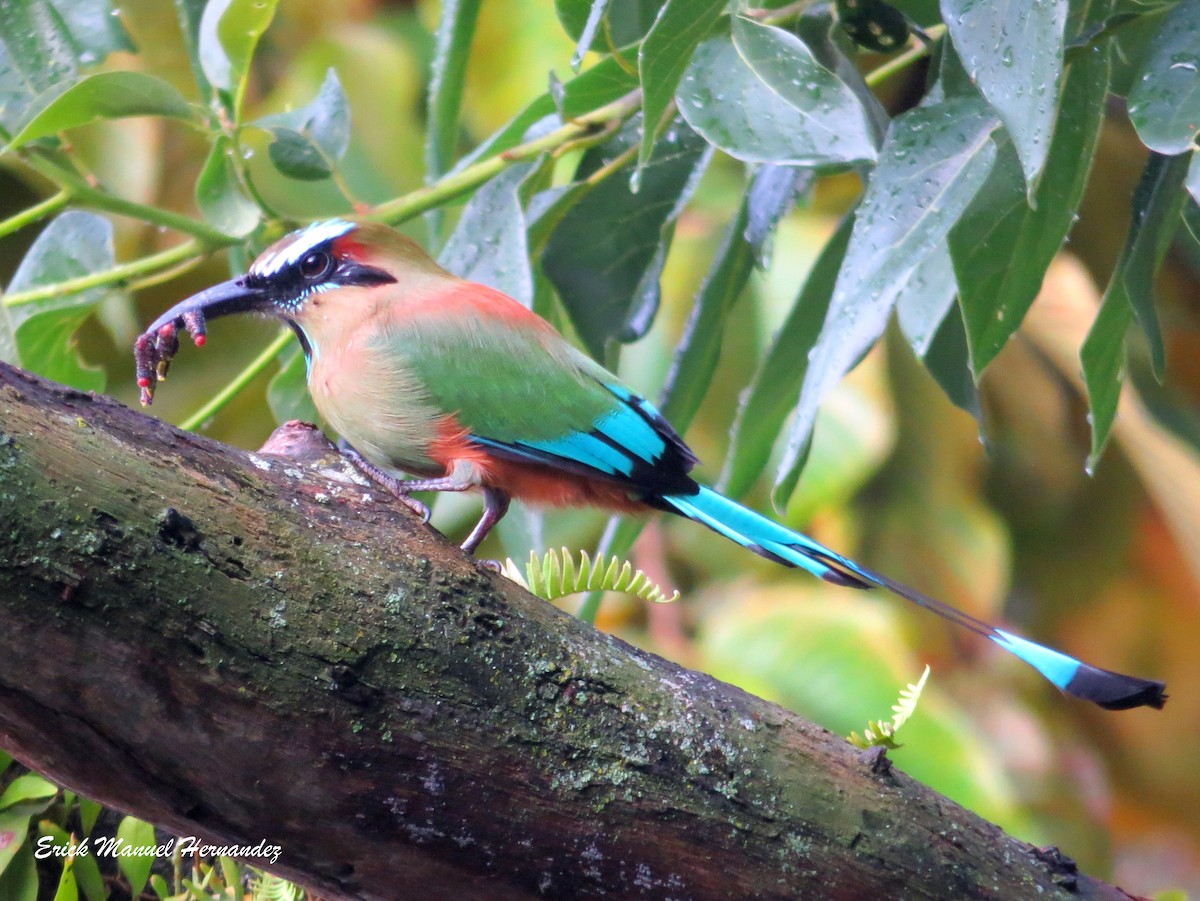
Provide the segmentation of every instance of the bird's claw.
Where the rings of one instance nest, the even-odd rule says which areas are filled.
[[[401,492],[393,492],[398,499],[421,519],[422,524],[427,524],[431,517],[431,512],[428,505],[419,500]]]
[[[476,565],[481,568],[498,574],[503,572],[503,566],[499,560],[486,558],[474,558]]]
[[[203,311],[191,310],[153,330],[147,331],[138,337],[134,346],[137,384],[140,390],[140,402],[145,407],[152,403],[157,382],[165,380],[172,360],[178,351],[180,345],[178,331],[180,325],[187,329],[197,347],[206,343],[206,325]]]

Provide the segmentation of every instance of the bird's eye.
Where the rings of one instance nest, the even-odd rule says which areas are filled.
[[[306,255],[299,263],[300,274],[306,279],[315,280],[326,276],[332,268],[332,257],[324,251],[313,251]]]

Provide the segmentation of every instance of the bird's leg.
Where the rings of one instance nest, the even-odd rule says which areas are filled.
[[[468,553],[474,555],[475,551],[494,526],[505,516],[509,508],[510,496],[499,489],[491,487],[483,487],[484,507],[481,518],[460,547]]]
[[[423,522],[429,522],[430,515],[429,506],[410,496],[413,491],[464,491],[478,486],[474,482],[466,481],[458,474],[432,479],[401,479],[393,476],[367,460],[343,438],[338,443],[339,450],[361,470],[420,516]],[[483,487],[484,509],[481,518],[461,545],[461,549],[472,555],[492,529],[507,513],[510,503],[510,495],[494,487]],[[500,565],[494,561],[481,561],[498,570]]]
[[[428,484],[439,480],[407,480],[396,478],[367,460],[351,445],[344,439],[339,439],[338,448],[355,466],[379,484],[421,518],[422,523],[427,523],[430,518],[430,510],[424,503],[410,496],[411,492],[419,490],[443,490]]]

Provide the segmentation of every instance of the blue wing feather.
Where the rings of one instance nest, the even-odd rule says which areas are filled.
[[[474,435],[471,440],[494,453],[514,459],[556,467],[628,485],[632,493],[653,502],[666,493],[683,494],[693,493],[699,488],[687,473],[698,460],[667,421],[648,401],[621,385],[613,383],[602,385],[620,403],[594,421],[589,431],[574,431],[556,438],[536,441],[501,441],[485,436]]]

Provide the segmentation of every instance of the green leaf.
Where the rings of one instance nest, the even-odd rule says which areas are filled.
[[[110,53],[117,51],[136,51],[135,47],[118,14],[110,0],[52,0],[79,49],[78,63],[88,65],[103,61]]]
[[[260,220],[261,212],[256,203],[244,194],[231,155],[233,151],[231,139],[222,134],[216,139],[195,185],[195,198],[197,206],[206,221],[226,234],[236,237],[246,237],[256,228]]]
[[[955,299],[959,292],[949,249],[945,244],[932,251],[914,270],[896,301],[897,317],[901,330],[913,351],[953,403],[971,414],[982,424],[982,409],[970,366],[965,332],[960,311]]]
[[[75,872],[75,859],[67,858],[64,863],[63,870],[54,896],[53,901],[77,901],[79,897]]]
[[[638,56],[638,66],[643,95],[643,136],[639,151],[639,165],[644,165],[650,156],[659,128],[673,99],[677,87],[697,45],[705,36],[726,5],[727,0],[667,0],[641,45]]]
[[[0,798],[0,809],[4,809],[23,802],[42,800],[56,796],[59,791],[58,787],[41,776],[33,773],[28,773],[18,777],[10,784],[6,788]]]
[[[526,218],[519,193],[523,182],[534,171],[536,163],[513,165],[490,180],[475,193],[438,258],[440,265],[460,277],[487,285],[515,298],[528,307],[532,305],[534,289],[532,270],[529,259]]]
[[[10,864],[25,841],[30,821],[30,814],[22,810],[0,810],[0,873],[5,873]]]
[[[1049,149],[1044,175],[1037,187],[1033,206],[1028,201],[1020,163],[1011,142],[999,139],[999,152],[990,176],[948,237],[960,290],[960,299],[969,342],[973,372],[978,379],[1019,326],[1040,289],[1044,274],[1071,228],[1087,182],[1104,115],[1110,71],[1106,46],[1082,51],[1069,66],[1064,79],[1062,108]]]
[[[84,364],[74,345],[74,334],[109,289],[97,288],[34,303],[5,307],[15,337],[20,365],[46,377],[83,390],[102,391],[104,386],[104,370]],[[58,216],[41,233],[22,261],[8,288],[9,294],[86,275],[113,267],[115,263],[112,227],[108,220],[93,213],[71,210]]]
[[[795,26],[796,34],[811,51],[817,62],[836,75],[855,95],[864,109],[870,129],[872,145],[877,148],[881,145],[890,120],[889,115],[866,82],[857,62],[857,51],[830,9],[818,7],[807,10]]]
[[[280,357],[280,368],[270,380],[267,389],[268,404],[277,422],[282,423],[293,420],[317,423],[321,419],[307,391],[307,366],[305,357],[298,344],[292,343]]]
[[[39,882],[35,859],[30,844],[24,841],[16,842],[15,837],[10,839],[11,845],[4,845],[5,837],[10,834],[0,823],[0,897],[12,901],[37,901]],[[15,852],[6,863],[3,859],[7,848],[15,848]]]
[[[333,167],[317,146],[303,134],[288,128],[276,127],[271,130],[275,138],[268,147],[269,158],[273,164],[281,173],[290,178],[302,181],[316,181],[329,178],[333,172]]]
[[[204,11],[200,24],[198,54],[203,71],[211,84],[236,98],[241,94],[254,52],[261,37],[272,21],[278,0],[210,0]]]
[[[78,796],[78,807],[82,831],[85,836],[89,836],[93,829],[96,821],[103,808],[101,804],[91,799],[82,796]]]
[[[1155,375],[1161,382],[1165,361],[1165,353],[1154,307],[1154,277],[1176,231],[1185,195],[1182,189],[1188,168],[1190,153],[1166,157],[1152,152],[1134,196],[1131,227],[1123,250],[1108,284],[1096,319],[1081,348],[1081,362],[1091,410],[1092,444],[1087,466],[1094,467],[1105,447],[1117,409],[1125,366],[1124,338],[1135,316],[1148,340]]]
[[[1158,153],[1169,155],[1182,153],[1194,147],[1196,135],[1200,130],[1200,3],[1181,2],[1167,13],[1151,46],[1150,52],[1128,97],[1130,118],[1145,145]]]
[[[0,124],[8,134],[13,133],[26,118],[26,111],[33,98],[33,93],[26,85],[15,67],[5,46],[0,42]]]
[[[734,306],[741,296],[768,234],[794,200],[800,172],[792,167],[763,166],[758,171],[723,239],[722,244],[701,286],[673,360],[660,405],[663,415],[679,429],[686,430],[709,388]],[[753,217],[755,229],[749,229]]]
[[[1186,187],[1193,200],[1196,204],[1200,204],[1200,154],[1193,153],[1186,180]],[[1200,242],[1200,236],[1196,239]]]
[[[941,9],[953,43],[970,76],[997,113],[1015,144],[1025,177],[1028,197],[1032,198],[1046,160],[1055,121],[1064,60],[1065,28],[1069,5],[1059,0],[1032,0],[1017,7],[1008,3],[978,2],[971,0],[941,0]]]
[[[80,66],[99,62],[115,50],[133,50],[132,44],[109,0],[0,0],[0,123],[12,134],[28,119],[27,109],[37,95],[43,108],[76,81]]]
[[[562,116],[577,117],[618,99],[639,86],[636,76],[626,72],[615,59],[609,57],[562,85],[559,91]],[[550,91],[529,104],[501,128],[473,150],[456,165],[455,172],[480,159],[500,153],[531,137],[561,126],[563,121],[559,114],[559,102]]]
[[[565,118],[576,118],[614,101],[622,97],[638,87],[638,78],[623,68],[615,58],[607,57],[590,67],[587,71],[562,85],[561,111]]]
[[[161,901],[168,901],[172,894],[170,888],[164,878],[158,874],[152,874],[149,883],[152,889]]]
[[[321,180],[330,176],[348,148],[350,136],[350,118],[348,101],[335,72],[330,68],[315,99],[303,107],[287,112],[264,117],[250,124],[271,132],[275,139],[268,147],[269,157],[279,171],[290,178],[306,181]]]
[[[237,861],[229,857],[221,856],[218,860],[226,889],[228,889],[231,896],[236,899],[240,892],[242,881],[242,871]]]
[[[816,60],[809,48],[791,33],[736,17],[731,38],[723,35],[711,38],[698,47],[680,85],[677,100],[680,112],[693,128],[720,149],[743,161],[786,163],[809,166],[836,166],[873,161],[877,156],[868,117],[855,92]]]
[[[951,306],[935,333],[922,359],[925,366],[951,402],[973,416],[979,424],[982,436],[983,414],[979,391],[972,373],[966,332],[959,304]]]
[[[921,359],[926,355],[942,322],[953,306],[958,290],[948,249],[943,245],[932,250],[916,268],[896,301],[897,320],[904,335],[916,356]]]
[[[617,48],[626,47],[639,41],[651,28],[665,0],[619,0],[613,4],[605,0],[555,0],[555,7],[560,21],[570,38],[580,44],[575,54],[581,58],[580,48],[606,52],[611,46]],[[590,32],[594,38],[585,45],[583,38]],[[595,11],[598,6],[601,22],[593,22],[597,17]]]
[[[117,71],[98,73],[84,78],[63,92],[53,92],[46,98],[37,98],[31,111],[27,111],[27,120],[5,149],[10,151],[37,139],[99,120],[151,115],[184,118],[191,117],[191,108],[174,86],[156,77],[136,72]]]
[[[0,37],[9,55],[10,64],[19,72],[22,81],[33,95],[41,95],[53,89],[63,89],[75,79],[78,73],[79,47],[58,10],[47,0],[0,0]]]
[[[784,322],[763,358],[749,386],[742,394],[731,434],[731,442],[720,484],[723,492],[734,499],[744,495],[767,466],[775,442],[799,395],[808,366],[809,352],[817,340],[849,241],[854,220],[848,215],[822,249]]]
[[[106,901],[108,895],[95,858],[90,855],[76,855],[70,862],[75,879],[88,901]],[[66,830],[49,820],[44,820],[39,825],[40,832],[44,835],[52,838],[56,846],[69,849],[72,844],[72,837]]]
[[[174,4],[180,28],[188,55],[192,73],[202,96],[211,99],[212,87],[205,75],[199,52],[201,23],[207,0],[175,0]]]
[[[572,56],[571,65],[573,70],[578,72],[584,58],[594,42],[609,4],[609,0],[591,0],[584,25],[577,37],[575,50]],[[569,5],[565,3],[559,3],[560,10]],[[570,4],[570,6],[577,6],[577,4]]]
[[[444,0],[435,37],[435,51],[431,67],[428,97],[428,117],[425,146],[426,180],[431,181],[445,173],[449,168],[456,149],[459,133],[459,117],[470,50],[477,23],[481,0]]]
[[[573,182],[566,185],[553,186],[534,195],[528,203],[526,212],[527,228],[527,239],[531,258],[540,256],[557,226],[567,214],[595,186],[586,182]]]
[[[999,123],[980,101],[960,99],[912,110],[892,122],[878,164],[857,213],[853,233],[819,338],[812,350],[796,414],[776,480],[776,503],[781,505],[793,490],[806,454],[817,409],[827,393],[881,335],[897,297],[905,290],[919,264],[932,252],[942,246],[948,232],[987,178],[997,151],[990,136]]]
[[[124,854],[118,858],[120,869],[130,883],[131,896],[135,898],[140,895],[147,882],[151,868],[155,860],[153,851],[143,854]],[[142,848],[153,848],[156,844],[154,826],[131,816],[125,816],[118,825],[117,835],[124,843],[122,850]]]
[[[547,243],[542,260],[544,272],[553,283],[587,350],[602,359],[609,339],[635,340],[651,325],[659,300],[658,280],[675,221],[712,155],[704,141],[683,123],[676,122],[659,140],[651,161],[641,170],[640,189],[634,194],[625,172],[614,173],[598,184],[564,216]],[[639,120],[635,119],[605,144],[586,153],[576,174],[577,181],[585,179],[637,144]]]

